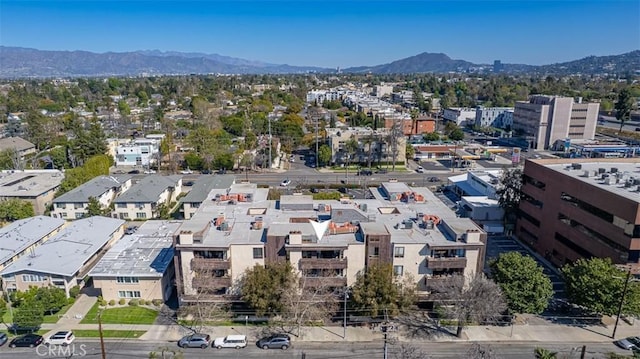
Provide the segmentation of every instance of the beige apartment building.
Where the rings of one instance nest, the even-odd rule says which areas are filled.
[[[65,175],[60,170],[6,170],[0,172],[0,200],[11,199],[16,199],[30,202],[33,206],[36,215],[43,215],[52,202],[57,191]]]
[[[93,286],[100,291],[100,295],[107,301],[126,299],[160,300],[165,301],[169,299],[174,290],[173,280],[175,276],[173,264],[173,237],[182,223],[178,221],[151,220],[145,222],[132,234],[126,235],[116,242],[89,273],[93,280]]]
[[[177,196],[181,193],[182,187],[182,176],[175,176],[150,175],[143,178],[132,186],[129,190],[121,194],[113,201],[114,205],[114,209],[112,213],[112,217],[127,220],[142,220],[156,218],[158,215],[158,209],[161,204],[168,206],[177,201]]]
[[[594,138],[599,108],[599,103],[583,103],[581,97],[577,101],[572,98],[555,96],[532,95],[527,102],[516,102],[513,115],[513,124],[512,129],[527,138],[532,148],[541,150],[561,146],[566,139],[575,140],[589,140]]]
[[[406,141],[401,128],[397,128],[397,134],[395,137],[395,144],[391,129],[386,128],[382,129],[374,130],[370,128],[356,127],[358,128],[330,128],[326,129],[330,147],[332,152],[331,161],[332,164],[360,164],[364,165],[370,163],[389,163],[393,161],[395,152],[395,160],[397,164],[406,164]],[[357,150],[350,154],[346,145],[352,138],[357,142],[358,146]]]
[[[53,200],[53,207],[50,213],[52,217],[70,220],[84,218],[87,213],[87,207],[91,198],[95,198],[103,209],[108,208],[116,197],[122,193],[126,192],[132,185],[132,175],[121,175],[119,176],[99,176],[77,187]]]
[[[71,222],[56,234],[42,244],[9,265],[0,273],[6,291],[26,291],[30,286],[43,287],[52,285],[56,287],[64,289],[68,297],[71,288],[80,283],[96,262],[122,235],[125,221],[106,217],[96,216]]]
[[[410,278],[416,282],[423,298],[427,298],[432,281],[445,280],[451,274],[472,274],[483,270],[486,233],[469,219],[459,218],[426,188],[412,188],[403,183],[383,183],[380,188],[371,191],[374,199],[360,200],[349,199],[318,201],[307,195],[284,195],[277,201],[267,200],[268,189],[257,188],[255,184],[232,185],[228,190],[214,189],[192,218],[181,226],[175,238],[177,290],[181,302],[238,300],[238,281],[246,270],[254,266],[276,261],[289,261],[298,272],[306,286],[324,286],[329,290],[341,290],[354,284],[358,272],[375,263],[386,263],[392,265],[398,279]]]

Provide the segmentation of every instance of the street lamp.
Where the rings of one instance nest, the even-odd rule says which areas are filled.
[[[346,336],[347,318],[347,301],[349,298],[349,288],[345,287],[343,295],[344,300],[343,307],[343,340],[346,340]]]
[[[627,272],[621,298],[620,301],[618,309],[615,323],[613,332],[611,338],[615,340],[615,337],[619,321],[623,307],[625,298],[627,293],[628,285],[630,281],[631,273],[631,269],[629,268]]]

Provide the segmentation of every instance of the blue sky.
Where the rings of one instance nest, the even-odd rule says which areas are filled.
[[[425,52],[442,52],[453,58],[480,63],[492,63],[496,58],[506,63],[546,64],[572,60],[591,55],[610,55],[640,49],[640,0],[579,1],[575,0],[537,1],[380,1],[372,0],[314,1],[310,0],[288,1],[123,1],[119,0],[103,1],[84,0],[70,1],[22,1],[0,0],[0,44],[49,50],[82,50],[94,52],[152,50],[212,53],[271,63],[345,68],[351,66],[380,64]]]

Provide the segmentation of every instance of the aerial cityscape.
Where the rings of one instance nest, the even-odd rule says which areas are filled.
[[[469,359],[520,358],[640,358],[640,3],[636,1],[346,1],[156,1],[3,1],[0,5],[0,326],[0,358],[297,358]]]

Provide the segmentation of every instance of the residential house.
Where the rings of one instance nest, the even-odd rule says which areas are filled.
[[[47,240],[61,229],[66,223],[62,220],[44,216],[36,216],[29,218],[18,220],[8,224],[0,229],[0,272],[9,265]]]
[[[44,213],[52,202],[57,191],[64,177],[63,171],[55,170],[6,170],[0,172],[0,200],[13,199],[17,199],[26,201],[32,204],[36,215],[40,215]]]
[[[112,246],[100,261],[93,268],[89,273],[93,280],[93,287],[99,290],[101,295],[105,300],[136,299],[152,300],[156,299],[167,301],[173,293],[175,273],[173,263],[174,254],[173,243],[173,236],[182,223],[177,221],[150,220],[142,224],[135,233],[124,236]]]
[[[182,187],[182,176],[172,176],[150,175],[144,177],[136,183],[128,190],[120,195],[113,201],[114,207],[112,214],[113,217],[127,220],[140,220],[156,218],[159,214],[159,206],[163,205],[169,208],[177,201],[177,196],[181,193]]]
[[[53,218],[74,219],[79,219],[87,216],[87,208],[90,198],[95,198],[103,209],[108,209],[114,199],[119,195],[127,191],[132,186],[132,176],[128,175],[121,175],[117,176],[99,176],[85,183],[58,197],[53,200],[53,208],[50,214]]]
[[[23,159],[27,155],[32,154],[36,152],[35,145],[30,142],[19,137],[6,137],[4,138],[0,138],[0,151],[13,150],[17,153],[19,159]]]
[[[151,138],[152,139],[144,138],[134,140],[127,143],[117,145],[115,153],[115,163],[116,167],[123,166],[138,166],[147,167],[156,162],[159,155],[159,150],[160,140]]]
[[[70,223],[56,234],[39,246],[30,250],[28,254],[21,257],[5,268],[0,274],[7,291],[24,291],[32,286],[43,287],[51,285],[64,289],[68,297],[71,288],[80,283],[94,265],[104,254],[122,235],[125,221],[106,217],[96,216],[75,221]]]

